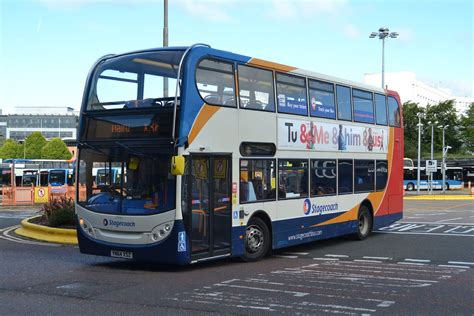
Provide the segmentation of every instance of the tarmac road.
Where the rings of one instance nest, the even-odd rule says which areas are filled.
[[[12,216],[0,209],[0,277],[0,312],[5,315],[30,314],[154,314],[184,315],[281,313],[286,314],[351,314],[360,315],[379,314],[472,315],[474,311],[473,299],[474,279],[474,236],[469,229],[474,227],[474,201],[405,201],[405,218],[395,226],[382,229],[366,240],[361,242],[344,237],[285,249],[277,252],[271,257],[256,263],[244,263],[231,259],[183,267],[155,266],[112,259],[81,255],[76,247],[39,244],[28,241],[19,242],[12,233],[4,234],[13,223],[18,223],[27,212]]]

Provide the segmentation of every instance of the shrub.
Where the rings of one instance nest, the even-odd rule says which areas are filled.
[[[74,207],[74,202],[72,198],[61,197],[61,198],[52,200],[41,207],[41,211],[43,220],[48,226],[55,227],[68,227],[76,225],[76,217]]]

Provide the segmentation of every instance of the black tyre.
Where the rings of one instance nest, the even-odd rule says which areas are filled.
[[[373,218],[371,213],[368,207],[364,205],[362,205],[359,210],[357,231],[355,235],[356,239],[361,240],[363,240],[367,238],[370,234],[372,230],[373,224]]]
[[[445,190],[449,190],[449,185],[446,181],[445,186]]]
[[[245,236],[245,254],[241,257],[244,261],[249,262],[256,261],[261,259],[269,252],[271,240],[270,236],[269,229],[264,221],[256,217],[252,217],[249,221],[247,225]]]
[[[414,189],[414,184],[412,183],[408,183],[407,186],[407,191],[413,191]]]

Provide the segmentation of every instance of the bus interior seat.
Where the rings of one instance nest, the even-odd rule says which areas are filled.
[[[247,202],[254,201],[258,200],[257,199],[254,187],[252,182],[241,182],[240,184],[240,188],[241,200]]]

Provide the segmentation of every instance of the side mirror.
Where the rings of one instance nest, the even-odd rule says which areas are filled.
[[[185,164],[185,160],[183,156],[174,156],[172,157],[171,166],[171,174],[176,176],[177,175],[182,175],[184,174]]]

